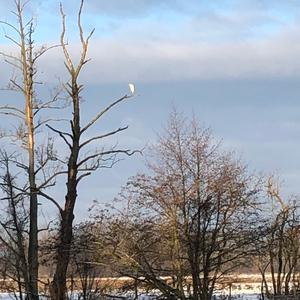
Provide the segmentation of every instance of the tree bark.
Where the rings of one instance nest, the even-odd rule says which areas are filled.
[[[61,212],[60,233],[60,237],[57,253],[57,261],[55,273],[53,279],[51,291],[51,300],[65,300],[67,289],[66,283],[67,275],[67,270],[70,258],[70,252],[73,235],[74,208],[77,197],[77,186],[78,182],[77,178],[78,172],[78,161],[80,146],[80,117],[79,94],[79,89],[74,78],[72,82],[73,117],[71,124],[72,134],[72,144],[68,165],[67,193],[65,199],[65,209]]]
[[[27,139],[28,161],[28,175],[30,191],[30,222],[29,237],[28,260],[30,289],[29,293],[32,300],[39,300],[38,289],[38,211],[38,204],[35,171],[35,141],[33,105],[33,86],[34,82],[33,79],[34,73],[33,50],[33,45],[32,36],[33,30],[31,24],[28,35],[28,43],[26,46],[26,35],[23,24],[21,3],[18,3],[18,9],[20,29],[21,47],[21,55],[23,66],[22,65],[24,89],[24,95],[26,99],[25,108],[25,117],[27,129],[28,141]]]
[[[38,295],[38,204],[36,184],[35,175],[35,171],[34,144],[34,128],[33,123],[32,100],[32,96],[28,95],[27,99],[26,108],[26,119],[28,131],[28,150],[29,164],[28,168],[30,189],[30,227],[29,240],[28,257],[29,275],[30,287],[31,299],[35,300],[39,298]]]

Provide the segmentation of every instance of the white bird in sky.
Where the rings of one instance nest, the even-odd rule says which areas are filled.
[[[130,83],[128,84],[131,94],[134,95],[135,91],[135,85],[132,83]]]

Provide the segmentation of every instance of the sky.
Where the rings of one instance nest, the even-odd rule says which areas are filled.
[[[128,93],[128,82],[135,82],[137,95],[112,112],[95,130],[100,132],[129,124],[129,129],[112,142],[134,149],[154,143],[157,135],[165,125],[172,107],[176,107],[188,116],[195,115],[203,125],[211,128],[216,139],[222,140],[224,149],[235,151],[252,170],[278,176],[282,185],[282,191],[285,196],[299,193],[300,169],[300,2],[295,0],[218,0],[212,1],[194,0],[86,0],[82,19],[86,34],[95,27],[95,32],[90,43],[89,56],[91,60],[82,73],[80,80],[84,85],[84,120],[88,120],[99,109],[118,97]],[[138,156],[124,159],[112,169],[99,171],[80,187],[77,212],[81,219],[87,216],[87,210],[94,200],[104,203],[116,196],[128,177],[144,169],[143,164],[144,157]],[[33,16],[36,23],[35,40],[38,44],[56,45],[59,41],[61,23],[59,12],[59,0],[31,0],[26,7],[26,17]],[[53,49],[39,63],[39,76],[49,87],[66,78],[61,50]],[[78,58],[79,42],[75,18],[80,0],[63,0],[63,5],[67,20],[67,34],[68,46],[74,58]],[[12,0],[0,0],[0,19],[14,23]],[[3,35],[12,33],[3,24],[0,28],[0,48],[13,54],[15,48]],[[1,62],[0,82],[4,85],[14,71]]]

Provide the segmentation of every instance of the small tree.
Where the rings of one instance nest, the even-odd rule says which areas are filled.
[[[71,253],[71,259],[70,264],[69,273],[76,281],[76,290],[79,290],[77,297],[84,300],[94,300],[99,298],[103,292],[104,285],[100,285],[102,284],[97,280],[103,275],[102,268],[97,266],[93,264],[94,260],[94,252],[95,248],[93,245],[95,241],[93,231],[93,224],[87,222],[83,222],[74,228],[74,236],[72,244]]]
[[[259,246],[259,253],[257,259],[258,263],[258,267],[262,277],[262,292],[265,293],[268,298],[272,295],[288,295],[296,292],[297,286],[297,278],[300,255],[300,245],[299,241],[300,235],[300,228],[298,208],[295,199],[287,202],[280,195],[279,189],[270,178],[268,181],[268,195],[274,202],[272,211],[268,221],[265,225],[264,231],[258,244]],[[271,276],[271,284],[266,280],[266,272],[270,272]]]
[[[10,164],[12,157],[9,157],[5,152],[1,152],[0,164],[0,168],[3,172],[1,179],[0,188],[3,194],[0,200],[5,203],[3,212],[1,215],[0,223],[1,227],[0,236],[0,242],[2,246],[1,252],[2,252],[0,260],[1,264],[0,272],[2,279],[9,279],[9,284],[14,283],[10,286],[6,285],[4,288],[12,292],[16,293],[21,300],[23,299],[23,290],[29,297],[30,283],[28,269],[27,252],[26,254],[28,240],[28,236],[26,232],[28,232],[28,212],[25,203],[24,195],[15,188],[15,176],[12,175],[10,168]]]

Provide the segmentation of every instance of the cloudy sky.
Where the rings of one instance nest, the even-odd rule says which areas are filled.
[[[119,143],[134,148],[143,146],[154,141],[156,133],[161,131],[173,105],[188,115],[195,114],[201,123],[212,128],[214,135],[223,140],[224,148],[236,151],[253,170],[276,174],[281,178],[283,191],[286,195],[299,192],[300,168],[300,2],[296,0],[218,0],[212,1],[194,0],[86,0],[83,21],[86,32],[95,28],[95,33],[91,42],[89,56],[92,60],[82,74],[81,80],[85,85],[85,114],[86,120],[111,100],[128,92],[127,82],[135,82],[138,96],[117,109],[98,127],[100,131],[129,124],[129,130],[119,139]],[[77,209],[83,214],[94,198],[104,203],[114,197],[128,177],[143,168],[141,157],[124,160],[112,170],[101,170],[92,178],[92,185],[83,184],[80,193],[81,199]],[[38,43],[51,45],[58,42],[60,31],[59,0],[31,0],[27,7],[27,15],[33,15],[37,24],[35,39]],[[62,53],[57,49],[49,53],[40,63],[41,77],[50,85],[65,77],[62,60]],[[75,58],[78,54],[78,37],[76,29],[76,13],[80,0],[64,0],[63,4],[67,17],[69,46]],[[14,22],[13,15],[8,12],[13,9],[12,0],[1,0],[0,5],[0,16],[3,21]],[[0,42],[3,49],[13,51],[10,42],[2,36],[9,30],[3,26]],[[1,65],[0,80],[4,83],[10,73],[5,65]]]

